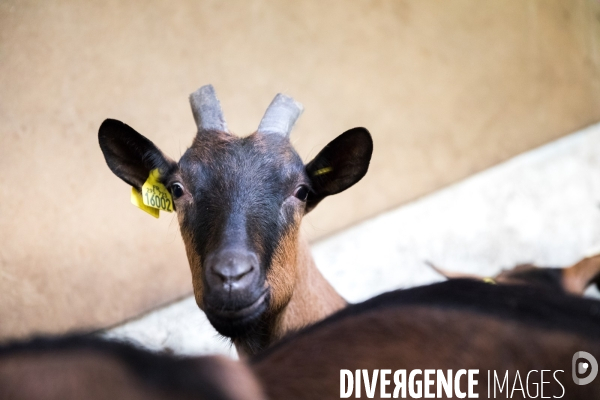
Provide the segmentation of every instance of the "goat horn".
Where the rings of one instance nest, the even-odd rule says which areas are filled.
[[[227,125],[224,119],[220,103],[215,93],[213,86],[209,84],[201,87],[193,93],[189,97],[193,114],[199,131],[214,130],[225,132],[228,132]]]
[[[265,133],[272,133],[281,135],[285,137],[289,136],[296,121],[303,111],[303,107],[301,103],[297,102],[292,98],[283,94],[279,93],[275,97],[266,111],[258,127],[258,132]]]

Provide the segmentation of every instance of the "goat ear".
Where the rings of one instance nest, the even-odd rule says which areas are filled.
[[[563,269],[563,284],[566,291],[573,294],[580,295],[590,286],[594,283],[600,290],[600,253],[593,256],[587,257],[570,267]]]
[[[309,194],[307,200],[307,212],[316,206],[321,200],[327,196],[339,193],[347,189],[359,181],[367,172],[373,149],[373,144],[371,136],[367,129],[358,127],[348,130],[329,143],[305,168],[311,183],[312,190]]]
[[[98,136],[100,146],[108,166],[112,172],[124,181],[139,190],[147,179],[151,170],[158,168],[163,178],[177,169],[177,164],[163,153],[149,140],[127,125],[117,120],[106,119],[99,128]]]

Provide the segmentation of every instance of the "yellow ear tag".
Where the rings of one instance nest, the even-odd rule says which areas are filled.
[[[481,280],[486,283],[495,285],[496,283],[496,282],[493,278],[489,277],[486,277]]]
[[[163,184],[159,181],[160,177],[160,173],[158,169],[153,169],[150,173],[148,178],[142,187],[142,190],[140,194],[135,188],[132,188],[132,192],[131,199],[132,203],[144,211],[157,218],[159,215],[159,210],[170,212],[173,212],[173,201],[170,193]]]
[[[325,174],[330,172],[334,169],[331,167],[325,167],[318,170],[313,173],[313,176],[317,176]]]
[[[138,192],[136,188],[132,187],[131,196],[131,203],[142,210],[156,218],[160,217],[159,216],[159,209],[146,206],[143,201],[142,196],[140,192]]]

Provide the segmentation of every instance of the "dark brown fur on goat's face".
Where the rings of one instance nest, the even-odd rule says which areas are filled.
[[[298,232],[301,219],[325,197],[339,193],[352,186],[366,174],[373,149],[372,137],[365,128],[349,129],[332,141],[311,161],[305,166],[285,135],[260,132],[241,138],[222,131],[199,130],[191,146],[177,163],[166,156],[149,140],[122,122],[108,119],[99,128],[99,142],[109,168],[119,177],[139,191],[151,170],[158,169],[163,183],[172,194],[192,274],[196,300],[218,332],[244,345],[252,353],[270,342],[269,332],[277,321],[278,315],[291,300],[302,267],[298,267]]]
[[[305,171],[303,163],[286,138],[276,135],[265,135],[256,133],[244,138],[215,132],[196,139],[179,161],[178,172],[169,177],[168,186],[178,182],[184,187],[184,194],[174,201],[191,268],[197,304],[206,312],[211,322],[220,333],[235,338],[242,334],[253,324],[257,323],[268,308],[273,313],[289,300],[293,286],[294,270],[280,268],[280,264],[294,265],[293,260],[281,260],[294,257],[295,240],[301,219],[305,212],[306,202],[294,195],[301,186],[309,187],[310,181]],[[210,273],[205,266],[206,260],[228,247],[242,248],[256,255],[259,271],[248,290],[223,296],[222,291],[214,291],[207,279]],[[236,316],[234,312],[253,307],[252,313]],[[277,273],[276,279],[268,279],[275,268]]]

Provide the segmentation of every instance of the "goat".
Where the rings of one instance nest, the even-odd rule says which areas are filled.
[[[252,373],[241,364],[221,356],[211,356],[191,358],[179,358],[169,355],[152,353],[129,344],[109,341],[88,335],[70,335],[65,337],[51,338],[38,338],[25,342],[7,344],[0,347],[0,399],[23,400],[98,400],[102,399],[151,400],[183,399],[214,400],[264,400],[263,392]]]
[[[268,108],[256,132],[242,139],[229,133],[219,103],[212,86],[206,85],[192,94],[190,100],[198,131],[191,146],[177,163],[165,155],[149,140],[124,123],[108,118],[99,128],[99,143],[109,168],[120,178],[139,192],[152,170],[159,169],[161,182],[170,190],[191,270],[195,299],[215,329],[222,335],[231,338],[241,356],[253,354],[267,347],[287,333],[317,321],[346,306],[346,302],[324,278],[316,267],[307,244],[299,230],[301,218],[326,197],[344,191],[360,180],[367,172],[373,148],[371,136],[365,128],[350,129],[333,140],[305,166],[287,138],[303,107],[288,96],[278,94]]]
[[[251,364],[269,399],[325,399],[341,397],[341,370],[347,370],[355,382],[364,382],[363,397],[370,388],[375,398],[389,397],[395,388],[394,371],[406,369],[402,393],[406,393],[409,373],[418,369],[421,376],[421,396],[427,398],[424,378],[427,371],[446,372],[450,370],[478,370],[476,391],[480,398],[496,397],[495,375],[503,384],[505,375],[510,386],[504,386],[503,398],[530,398],[543,380],[544,398],[600,399],[600,384],[577,385],[572,378],[576,363],[574,355],[581,351],[589,352],[595,359],[600,359],[600,301],[558,293],[532,286],[516,285],[493,285],[473,280],[455,279],[446,282],[387,293],[347,308],[279,342],[252,359]],[[390,386],[382,388],[375,374],[375,370],[388,372]],[[467,393],[467,376],[458,381],[462,392]],[[450,390],[450,398],[461,395]],[[387,389],[388,397],[382,394]],[[546,370],[546,376],[539,374]]]
[[[542,389],[544,398],[592,399],[600,397],[600,384],[577,385],[571,377],[576,364],[573,356],[584,350],[596,358],[600,357],[600,302],[525,285],[492,285],[472,280],[457,279],[431,285],[386,293],[362,303],[349,306],[324,320],[289,336],[249,360],[248,364],[212,357],[184,358],[153,354],[121,344],[113,344],[87,338],[45,340],[0,347],[0,397],[25,399],[29,393],[40,399],[61,398],[99,398],[104,394],[117,398],[195,398],[262,399],[261,387],[269,399],[321,399],[338,398],[349,382],[342,379],[342,370],[350,372],[366,397],[383,398],[395,392],[401,397],[419,398],[438,391],[452,399],[468,392],[468,377],[460,378],[460,370],[478,370],[472,391],[481,398],[496,396],[497,389],[506,398],[538,398]],[[428,386],[426,379],[432,370],[450,377],[450,390],[441,388],[439,380]],[[423,376],[418,386],[408,375]],[[396,371],[407,371],[396,383]],[[360,397],[354,384],[355,397]]]
[[[582,295],[589,286],[594,285],[598,286],[600,282],[600,253],[583,259],[571,266],[562,268],[550,267],[540,267],[533,264],[520,264],[508,270],[503,270],[493,277],[483,277],[471,274],[449,271],[438,267],[429,262],[426,263],[437,272],[448,279],[461,278],[465,278],[489,281],[494,283],[507,284],[527,284],[541,286],[556,290],[562,291],[576,295]]]

